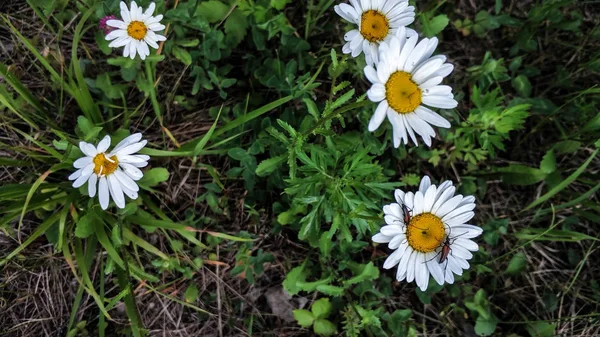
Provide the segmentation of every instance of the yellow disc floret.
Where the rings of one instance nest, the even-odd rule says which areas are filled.
[[[386,93],[386,99],[390,107],[396,112],[404,114],[413,112],[422,102],[422,90],[413,82],[409,73],[401,71],[397,71],[392,73],[385,85]]]
[[[412,217],[407,227],[406,235],[408,243],[414,250],[424,253],[433,252],[436,248],[440,247],[444,239],[445,233],[445,229],[442,220],[438,217],[430,213],[422,213]]]
[[[389,30],[389,24],[388,20],[385,15],[378,11],[374,10],[367,10],[362,14],[361,19],[360,32],[363,37],[370,42],[379,42],[385,39],[388,34]]]
[[[146,36],[148,29],[146,25],[143,22],[139,21],[131,21],[127,27],[127,31],[128,35],[134,39],[138,40],[142,40]]]
[[[116,155],[110,157],[106,157],[104,153],[100,153],[95,156],[93,160],[94,166],[94,173],[99,176],[106,176],[111,174],[117,169],[118,165],[118,160]]]

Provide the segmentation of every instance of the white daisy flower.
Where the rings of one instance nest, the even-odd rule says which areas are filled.
[[[430,273],[438,284],[443,285],[445,281],[451,285],[454,281],[454,274],[462,275],[463,269],[469,269],[468,260],[472,258],[472,252],[477,251],[479,247],[472,239],[482,234],[482,228],[465,223],[474,217],[475,197],[469,196],[455,195],[455,188],[451,181],[446,181],[438,186],[432,185],[428,176],[424,176],[421,181],[419,189],[416,193],[399,190],[395,191],[396,203],[392,203],[383,207],[386,225],[381,228],[379,233],[372,237],[373,241],[379,243],[388,243],[388,247],[394,251],[384,262],[383,268],[388,269],[398,266],[396,277],[398,281],[405,280],[410,283],[414,280],[421,290],[425,291],[428,286]],[[447,242],[450,248],[445,258],[442,250]],[[403,205],[408,209],[409,221],[405,223],[405,215]]]
[[[451,86],[445,85],[440,85],[443,79],[453,71],[454,66],[446,62],[446,56],[440,55],[432,56],[438,44],[437,38],[424,38],[418,43],[418,35],[407,36],[404,28],[400,28],[397,35],[391,38],[389,42],[383,42],[379,48],[379,61],[374,67],[366,66],[364,70],[365,75],[372,85],[367,94],[369,99],[374,102],[380,102],[369,122],[368,130],[372,132],[376,130],[387,116],[393,127],[393,137],[394,147],[399,147],[400,143],[408,144],[409,137],[418,146],[415,133],[421,136],[426,145],[431,146],[431,138],[436,135],[431,125],[446,128],[450,128],[450,123],[444,118],[426,106],[447,109],[455,108],[458,104],[453,95]]]
[[[365,54],[365,59],[368,65],[378,62],[378,46],[396,33],[399,28],[409,25],[414,21],[415,15],[415,8],[409,5],[408,0],[350,0],[350,5],[345,3],[334,6],[334,9],[337,14],[346,20],[357,25],[359,29],[354,29],[348,32],[344,36],[344,40],[348,42],[342,48],[343,53],[352,55],[352,57],[358,57],[363,51]],[[412,33],[417,34],[411,29],[407,29]]]
[[[136,182],[144,176],[139,168],[147,166],[150,157],[146,155],[135,154],[147,144],[147,140],[143,140],[140,132],[127,137],[117,144],[111,152],[106,153],[112,141],[109,135],[105,136],[96,147],[92,144],[81,141],[78,146],[86,156],[76,160],[72,165],[78,170],[69,176],[68,180],[74,180],[73,187],[78,188],[88,182],[88,195],[93,198],[96,194],[98,183],[98,193],[100,204],[103,210],[107,210],[111,196],[118,208],[125,208],[125,194],[134,201],[138,196],[139,187]]]
[[[124,47],[123,56],[133,59],[138,53],[143,61],[150,53],[148,45],[155,49],[159,49],[157,42],[166,40],[165,36],[154,33],[162,30],[166,27],[160,23],[164,15],[152,16],[155,9],[155,4],[153,1],[146,11],[142,13],[142,8],[137,5],[135,1],[131,1],[131,8],[128,9],[123,0],[120,4],[122,20],[109,20],[105,23],[109,26],[116,28],[105,37],[107,41],[112,41],[109,45],[110,48]]]

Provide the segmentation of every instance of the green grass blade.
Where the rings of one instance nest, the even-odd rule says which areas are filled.
[[[515,237],[521,240],[543,241],[566,242],[579,242],[585,240],[600,241],[600,239],[586,234],[574,231],[564,230],[550,230],[538,228],[527,228],[515,233]]]
[[[108,319],[112,319],[105,308],[103,300],[96,291],[92,282],[90,278],[89,273],[88,264],[85,259],[86,254],[84,254],[82,246],[81,240],[76,238],[75,240],[75,256],[77,263],[82,275],[82,279],[88,293],[95,301],[99,309]],[[94,252],[96,247],[96,241],[94,237],[92,237],[88,240],[88,244],[86,247],[86,252],[89,253],[90,251]]]
[[[289,95],[272,102],[257,109],[245,115],[239,117],[232,121],[215,131],[214,136],[217,137],[228,131],[236,128],[266,113],[290,101],[294,98],[292,95]]]
[[[168,260],[169,258],[168,256],[148,242],[136,235],[127,228],[123,228],[123,233],[124,239],[132,242],[136,245],[149,252],[163,259],[164,260]]]
[[[26,197],[23,205],[21,214],[18,227],[19,233],[26,211],[27,213],[27,208],[32,197],[39,187],[45,180],[48,176],[50,174],[60,168],[61,164],[57,164],[59,165],[55,165],[47,171],[42,174],[34,183],[29,190]],[[49,203],[53,203],[50,200]]]
[[[47,115],[45,110],[41,104],[22,83],[8,71],[8,68],[2,63],[0,63],[0,75],[2,75],[7,83],[18,93],[20,97],[24,98],[27,103],[34,107],[39,114]]]
[[[31,127],[36,130],[40,130],[35,121],[34,121],[24,114],[20,113],[14,106],[12,97],[10,95],[6,90],[6,89],[0,86],[0,104],[5,107],[21,119]]]
[[[587,167],[595,157],[599,151],[597,148],[584,163],[574,172],[568,177],[553,188],[545,194],[533,202],[522,210],[524,211],[528,210],[546,201],[558,193],[565,188],[578,177],[584,172]]]
[[[114,247],[112,243],[108,237],[104,227],[104,223],[102,220],[100,223],[101,225],[96,227],[96,235],[98,240],[105,250],[110,258],[116,263],[119,267],[124,268],[124,262],[123,260]]]
[[[26,38],[22,35],[19,31],[10,21],[6,16],[0,14],[0,18],[7,24],[11,31],[25,46],[36,58],[45,69],[50,73],[52,81],[57,84],[63,87],[71,94],[73,94],[73,90],[64,80],[61,76],[43,56],[39,52],[35,46]]]
[[[75,77],[77,90],[72,93],[73,97],[77,100],[82,111],[85,116],[96,124],[102,123],[103,119],[99,108],[92,97],[87,84],[84,78],[79,59],[77,55],[77,51],[79,43],[83,34],[83,28],[88,18],[93,14],[96,9],[97,5],[91,7],[83,16],[76,27],[73,37],[71,57],[71,63]]]
[[[115,267],[115,271],[117,275],[119,285],[122,291],[126,291],[125,294],[124,299],[127,315],[131,323],[131,330],[134,337],[142,337],[142,325],[138,310],[136,304],[134,295],[131,286],[129,279],[129,273],[127,269],[122,269],[119,267]]]
[[[39,227],[30,235],[26,241],[25,241],[14,250],[5,257],[4,259],[0,260],[0,266],[2,266],[17,255],[39,237],[45,233],[52,225],[58,221],[60,216],[60,212],[56,212],[53,214],[39,225]]]
[[[222,105],[214,122],[211,127],[205,135],[203,136],[195,147],[193,153],[194,159],[200,154],[209,140],[210,140],[215,129],[221,114],[223,107],[223,105]]]

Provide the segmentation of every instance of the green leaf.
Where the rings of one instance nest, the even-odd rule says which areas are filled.
[[[304,262],[303,264],[294,268],[289,272],[288,272],[284,281],[283,282],[283,286],[286,291],[292,296],[298,294],[302,289],[297,284],[300,280],[301,282],[305,281],[306,277],[306,273],[304,271]]]
[[[232,148],[228,151],[228,155],[232,158],[239,161],[243,161],[249,157],[250,155],[244,149],[237,147],[233,148]]]
[[[277,218],[277,222],[282,225],[288,225],[293,223],[296,217],[293,211],[291,210],[287,211],[286,211],[279,214]]]
[[[425,19],[422,15],[423,34],[427,37],[432,37],[438,34],[448,25],[449,21],[448,16],[442,14],[436,16],[429,20]]]
[[[502,8],[502,0],[496,0],[495,3],[494,9],[496,14],[500,14],[500,12]]]
[[[512,164],[508,166],[502,168],[498,168],[494,171],[500,173],[503,181],[510,184],[519,185],[530,185],[538,183],[546,177],[546,173],[538,169],[518,164]]]
[[[325,319],[320,318],[322,319],[317,319],[314,323],[313,329],[316,334],[324,336],[329,336],[334,335],[337,331],[336,326],[331,322]]]
[[[582,145],[582,143],[578,141],[570,140],[566,140],[558,142],[553,146],[553,149],[557,151],[559,153],[573,153],[577,151]]]
[[[325,285],[331,283],[331,282],[333,278],[331,275],[327,277],[326,278],[311,282],[306,282],[303,280],[297,280],[296,285],[302,290],[307,292],[311,292],[315,290],[320,285]]]
[[[313,303],[311,310],[313,315],[316,319],[321,318],[327,318],[331,312],[332,306],[330,302],[329,298],[321,298]]]
[[[235,9],[228,17],[224,25],[224,29],[227,36],[227,40],[231,42],[230,45],[233,47],[237,46],[243,39],[245,37],[249,25],[246,16],[239,9]]]
[[[159,183],[167,181],[169,177],[169,171],[165,168],[153,168],[145,173],[143,177],[138,182],[139,186],[149,187],[153,187],[159,184]]]
[[[322,233],[320,238],[319,241],[319,248],[321,256],[325,257],[329,257],[331,251],[333,247],[333,243],[332,238],[329,232],[325,232],[323,233]]]
[[[484,318],[483,316],[479,316],[476,321],[476,323],[474,328],[476,333],[481,336],[488,336],[493,334],[496,328],[498,323],[498,319],[494,316],[488,319]]]
[[[553,151],[552,149],[547,151],[547,152],[544,156],[540,164],[540,168],[544,173],[549,174],[555,171],[556,171],[556,159]]]
[[[369,263],[365,265],[360,273],[354,277],[351,278],[345,281],[344,280],[344,285],[347,286],[365,281],[366,280],[371,280],[375,279],[379,277],[379,269],[375,266],[373,262],[369,262]]]
[[[274,8],[278,10],[282,10],[285,6],[291,2],[291,0],[270,0],[270,7]]]
[[[195,47],[199,45],[200,41],[199,39],[187,39],[185,40],[180,40],[176,41],[177,45],[184,47]]]
[[[191,284],[186,290],[184,296],[184,300],[189,303],[192,303],[196,301],[198,297],[199,291],[197,287],[193,284]]]
[[[339,287],[330,285],[321,285],[317,286],[316,290],[326,295],[335,297],[340,296],[344,293],[344,288]]]
[[[542,297],[542,301],[546,312],[552,312],[557,309],[558,304],[558,300],[557,296],[553,293],[546,292]]]
[[[287,158],[287,153],[279,156],[267,159],[262,161],[257,167],[255,171],[256,175],[260,177],[263,177],[267,176],[276,170],[281,164],[285,162]]]
[[[293,313],[294,317],[300,326],[307,328],[309,327],[313,324],[314,320],[313,314],[310,311],[302,309],[293,310]]]
[[[175,46],[172,51],[173,55],[185,65],[190,66],[192,62],[192,57],[190,53],[185,49],[181,47],[177,46]]]
[[[95,232],[95,226],[96,222],[95,220],[95,216],[92,212],[88,212],[88,213],[81,217],[76,224],[75,235],[80,238],[86,238]]]
[[[401,336],[405,334],[405,326],[404,322],[408,321],[412,315],[412,310],[408,309],[395,310],[387,319],[388,326],[392,333],[396,336]]]
[[[531,84],[529,80],[526,76],[522,75],[518,76],[512,80],[512,83],[513,87],[521,97],[529,97],[531,94]]]
[[[82,134],[84,142],[85,141],[89,141],[96,137],[102,130],[102,128],[101,127],[97,127],[92,123],[85,117],[80,115],[77,119],[77,123],[78,127]]]
[[[207,19],[211,23],[215,23],[222,20],[229,11],[229,7],[223,3],[217,0],[210,0],[199,4],[196,10],[196,14],[202,16]]]
[[[555,336],[556,324],[556,323],[550,324],[552,323],[542,322],[533,322],[535,323],[530,323],[526,328],[529,333],[532,337],[551,337]]]
[[[588,121],[585,126],[581,129],[581,132],[587,132],[600,130],[600,113],[598,113],[595,117]]]
[[[509,263],[509,264],[504,273],[507,275],[518,275],[526,268],[527,260],[525,254],[521,252],[518,252],[518,253],[514,255]]]

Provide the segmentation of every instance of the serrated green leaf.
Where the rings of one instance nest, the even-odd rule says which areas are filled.
[[[315,102],[309,98],[304,98],[303,101],[305,104],[307,108],[309,114],[317,120],[319,119],[320,115],[317,106]]]
[[[327,318],[331,312],[332,306],[330,302],[329,298],[322,298],[314,302],[311,308],[312,313],[315,318],[315,319],[322,318]]]
[[[262,161],[257,167],[255,172],[257,176],[262,177],[267,176],[273,172],[280,167],[282,163],[283,163],[287,160],[287,156],[288,155],[284,154],[279,156],[267,159]]]
[[[283,286],[285,290],[292,296],[297,294],[303,289],[297,285],[297,282],[304,282],[306,278],[306,274],[304,270],[304,262],[302,265],[294,268],[289,272],[288,272],[284,281],[283,282]]]
[[[307,328],[313,325],[314,319],[313,315],[310,311],[302,309],[295,309],[297,310],[293,310],[293,313],[294,317],[300,326]]]
[[[334,335],[337,331],[337,329],[335,325],[331,322],[323,318],[315,320],[313,328],[315,333],[322,336],[329,336]]]
[[[540,164],[540,168],[544,173],[549,174],[555,171],[556,171],[556,159],[553,151],[552,149],[547,151],[547,152],[544,156]]]
[[[361,272],[357,275],[345,281],[344,280],[344,285],[347,286],[365,281],[366,280],[371,280],[375,279],[379,277],[379,269],[375,266],[373,262],[369,262],[368,264],[364,265],[364,266]]]
[[[317,286],[316,290],[326,295],[335,297],[340,296],[344,293],[344,288],[339,287],[330,285],[321,285]]]

